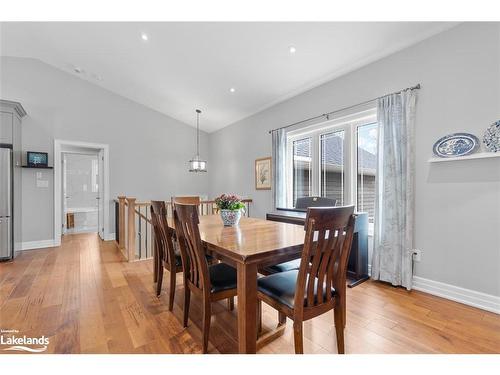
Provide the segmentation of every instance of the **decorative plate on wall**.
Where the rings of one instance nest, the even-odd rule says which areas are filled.
[[[455,157],[468,155],[473,153],[477,151],[479,147],[480,143],[478,138],[472,134],[466,133],[454,133],[441,138],[434,144],[433,149],[434,154],[439,157]]]
[[[488,151],[493,152],[500,152],[500,120],[494,123],[488,128],[487,128],[483,137],[483,141]]]

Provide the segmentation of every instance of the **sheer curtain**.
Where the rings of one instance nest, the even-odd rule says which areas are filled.
[[[272,162],[273,164],[272,168],[273,180],[272,184],[273,194],[273,201],[274,207],[286,207],[286,187],[285,182],[286,160],[286,133],[285,129],[279,129],[272,132]]]
[[[378,151],[375,216],[374,249],[372,263],[372,278],[403,286],[410,290],[412,286],[412,257],[414,226],[414,123],[417,90],[406,90],[400,93],[389,95],[378,99]]]

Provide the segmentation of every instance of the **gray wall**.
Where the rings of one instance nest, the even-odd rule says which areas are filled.
[[[110,158],[110,200],[121,194],[144,199],[166,199],[175,194],[207,194],[208,176],[189,173],[187,161],[194,155],[195,129],[180,122],[36,60],[31,59],[2,57],[0,61],[0,98],[21,102],[29,115],[23,119],[23,150],[49,152],[49,165],[53,164],[53,149],[54,139],[59,139],[109,144]],[[53,171],[42,171],[42,179],[50,181],[48,188],[36,188],[36,171],[27,168],[23,173],[23,242],[53,239]],[[208,157],[207,134],[201,133],[201,145],[203,156]],[[114,231],[114,209],[110,209],[110,232]]]
[[[211,155],[210,191],[212,195],[225,191],[231,191],[254,199],[252,214],[262,217],[272,208],[271,192],[254,190],[254,159],[271,155],[271,139],[268,130],[332,110],[362,102],[418,83],[422,84],[418,101],[416,128],[416,247],[423,251],[422,262],[417,264],[416,272],[418,276],[493,295],[500,296],[500,159],[486,159],[435,164],[428,163],[434,141],[443,135],[459,131],[467,131],[481,137],[486,127],[494,121],[500,119],[500,27],[498,23],[463,24],[409,48],[270,108],[210,135]]]
[[[23,124],[23,150],[48,151],[51,164],[54,138],[110,144],[110,198],[120,194],[135,195],[138,199],[167,198],[173,194],[218,194],[229,191],[253,198],[252,215],[262,217],[272,208],[271,192],[254,190],[254,159],[271,155],[271,142],[268,130],[334,109],[352,105],[418,83],[422,84],[418,102],[416,129],[416,245],[423,251],[422,262],[417,265],[416,272],[418,276],[494,295],[500,296],[500,166],[498,158],[435,164],[428,163],[433,142],[443,135],[458,131],[468,131],[480,136],[488,125],[500,117],[500,28],[498,23],[468,23],[459,26],[409,48],[286,101],[210,135],[202,134],[202,153],[209,161],[208,175],[196,175],[188,173],[186,161],[192,156],[195,130],[175,120],[35,60],[15,58],[0,58],[0,97],[21,102],[29,113]],[[35,188],[35,171],[25,170],[23,174],[23,241],[51,240],[53,231],[53,197],[52,172],[42,172],[49,181],[49,188]],[[112,223],[114,210],[109,210]]]

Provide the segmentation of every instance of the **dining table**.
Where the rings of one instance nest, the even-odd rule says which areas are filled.
[[[257,218],[243,217],[236,226],[224,226],[220,215],[205,215],[199,217],[199,227],[201,240],[207,251],[222,261],[234,266],[237,271],[237,310],[238,332],[238,353],[246,354],[257,353],[257,286],[258,270],[264,267],[299,258],[303,248],[305,234],[304,227],[292,224],[272,221]],[[174,229],[173,220],[169,218],[169,226]]]

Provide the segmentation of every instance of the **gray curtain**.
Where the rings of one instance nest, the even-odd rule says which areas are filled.
[[[372,262],[372,278],[403,286],[410,290],[412,286],[412,257],[414,226],[414,122],[417,90],[406,90],[400,93],[389,95],[378,99],[378,156],[376,186],[374,246]]]
[[[273,203],[274,207],[286,207],[286,184],[285,180],[286,160],[286,134],[285,129],[279,129],[272,132],[272,162],[273,164],[272,169],[273,179],[272,183],[273,197]]]

